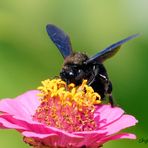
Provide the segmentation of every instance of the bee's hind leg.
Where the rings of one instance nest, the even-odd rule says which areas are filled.
[[[113,96],[112,98],[112,94],[109,94],[109,102],[111,105],[111,107],[114,107],[115,106]]]
[[[109,81],[108,88],[107,92],[109,97],[109,102],[111,105],[111,107],[114,107],[115,105],[114,100],[112,94],[112,85],[111,81]]]

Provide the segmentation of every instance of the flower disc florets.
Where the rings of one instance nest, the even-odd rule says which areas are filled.
[[[73,83],[68,85],[63,81],[61,79],[57,79],[49,80],[49,79],[42,82],[42,86],[37,89],[39,89],[41,93],[39,94],[41,103],[39,107],[37,109],[35,114],[33,118],[38,121],[47,125],[50,126],[65,130],[69,132],[87,131],[91,131],[95,129],[96,128],[96,124],[94,120],[94,115],[95,105],[101,103],[100,99],[100,95],[94,91],[91,87],[87,85],[87,80],[84,80],[82,84],[81,85],[76,87]]]

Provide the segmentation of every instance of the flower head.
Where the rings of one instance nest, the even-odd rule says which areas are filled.
[[[54,148],[58,147],[67,148],[80,148],[85,147],[94,148],[101,147],[106,141],[124,138],[135,139],[135,135],[127,133],[118,133],[123,129],[135,125],[137,121],[133,116],[125,114],[121,108],[117,107],[112,108],[110,105],[102,105],[100,99],[100,95],[94,91],[91,87],[86,84],[87,82],[85,79],[81,85],[76,87],[73,83],[68,85],[60,79],[54,79],[52,80],[46,80],[42,82],[42,86],[38,88],[39,91],[35,90],[29,91],[14,99],[5,99],[0,102],[0,128],[7,129],[15,129],[21,133],[24,137],[24,141],[34,147],[39,148]]]

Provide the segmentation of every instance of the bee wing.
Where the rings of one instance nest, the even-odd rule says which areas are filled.
[[[139,36],[139,34],[135,34],[133,35],[128,37],[109,46],[103,50],[100,51],[100,52],[93,56],[89,59],[87,59],[89,60],[85,62],[88,63],[89,63],[93,61],[96,61],[100,63],[104,62],[105,60],[115,55],[118,51],[123,43],[125,43],[130,40],[138,36]]]
[[[63,31],[59,28],[54,25],[50,24],[49,23],[46,27],[47,32],[49,36],[54,43],[57,47],[61,53],[64,58],[65,58],[71,54],[73,53],[71,45],[70,39],[68,35],[63,32],[65,31]]]

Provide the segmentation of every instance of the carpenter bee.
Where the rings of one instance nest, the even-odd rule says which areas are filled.
[[[112,85],[111,81],[110,81],[106,70],[103,64],[104,61],[109,58],[116,54],[122,44],[138,36],[138,34],[135,34],[124,39],[109,46],[90,58],[85,54],[80,52],[73,52],[69,36],[66,33],[56,26],[51,24],[48,24],[46,28],[49,36],[61,53],[64,59],[64,63],[61,71],[60,74],[61,79],[65,81],[67,84],[74,83],[77,87],[77,85],[81,84],[83,79],[87,79],[87,84],[91,86],[94,90],[94,91],[99,93],[101,97],[102,100],[106,100],[105,99],[107,95],[110,103],[113,108],[114,104],[114,103],[112,95]]]

